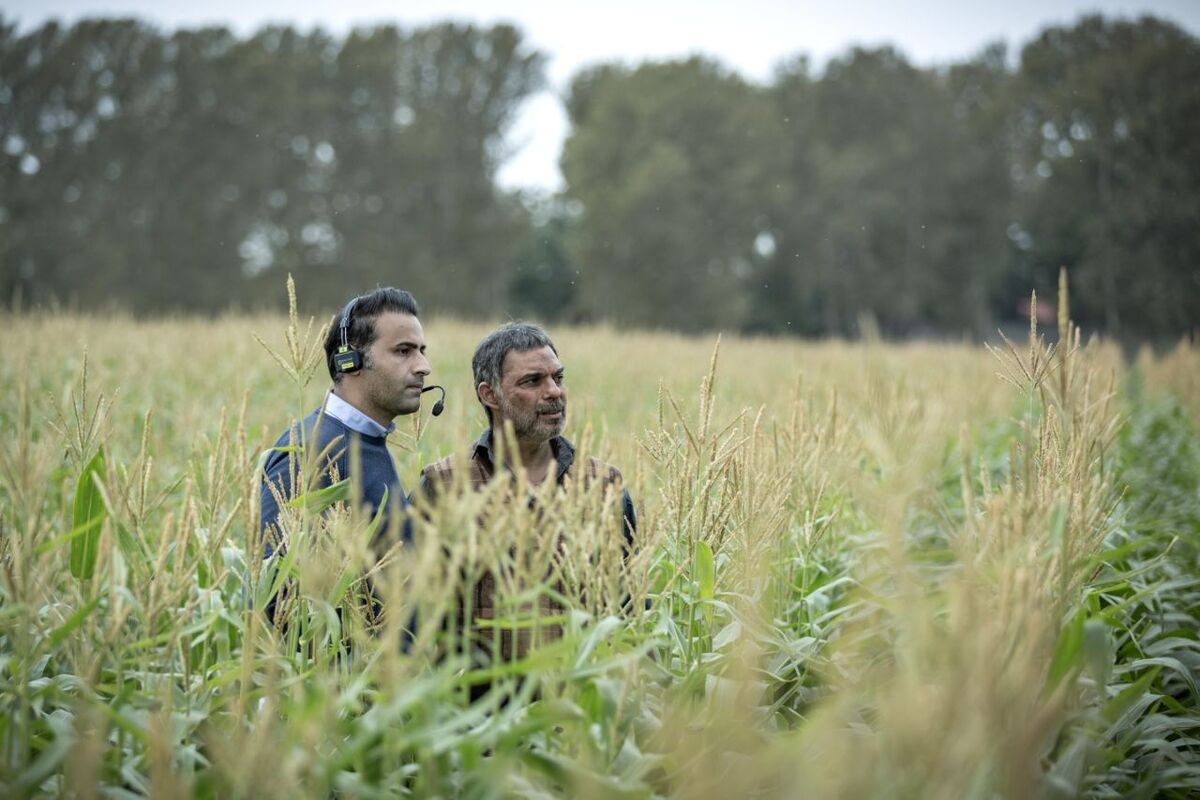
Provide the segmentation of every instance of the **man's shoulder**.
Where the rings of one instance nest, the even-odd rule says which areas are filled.
[[[345,437],[353,431],[344,423],[318,409],[304,419],[306,432],[315,434],[315,440],[319,445],[323,446],[336,439]]]
[[[269,469],[288,459],[288,455],[302,441],[308,450],[322,455],[327,460],[336,460],[346,453],[347,449],[344,445],[348,431],[345,425],[333,418],[322,414],[319,407],[303,419],[298,421],[294,421],[285,428],[272,447],[272,453],[267,465]]]
[[[456,464],[458,460],[455,455],[451,454],[430,463],[422,469],[421,478],[423,482],[442,484],[447,484],[452,481]]]
[[[343,423],[329,415],[322,413],[322,408],[318,408],[300,420],[293,420],[277,439],[277,446],[288,444],[296,433],[301,432],[305,441],[312,441],[315,434],[315,440],[323,443],[327,443],[337,437],[345,434],[349,430]]]
[[[427,464],[421,471],[421,481],[423,485],[436,487],[449,485],[453,483],[458,472],[465,468],[467,480],[472,483],[479,483],[486,480],[486,476],[480,464],[473,458],[463,454],[453,453]]]
[[[616,483],[623,483],[623,477],[621,471],[615,466],[593,456],[588,456],[584,461],[584,476],[587,481],[600,480],[607,484]]]

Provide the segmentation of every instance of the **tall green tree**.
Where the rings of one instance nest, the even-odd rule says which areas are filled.
[[[361,283],[398,282],[412,287],[425,304],[472,314],[487,314],[507,289],[513,266],[529,230],[529,219],[520,203],[497,190],[494,177],[503,153],[502,136],[522,100],[543,84],[543,57],[525,46],[517,29],[505,25],[483,30],[470,26],[444,25],[407,34],[391,27],[356,32],[347,39],[338,57],[336,103],[331,117],[342,121],[329,138],[337,153],[331,224],[345,239],[348,259],[362,274]]]
[[[820,315],[824,332],[853,333],[863,312],[872,314],[887,331],[909,332],[926,318],[924,305],[930,297],[930,260],[926,244],[938,196],[945,191],[943,166],[950,149],[945,98],[933,76],[912,66],[893,48],[874,50],[857,49],[831,62],[810,93],[807,126],[812,167],[807,182],[792,182],[793,193],[815,195],[815,227],[805,239],[792,245],[790,236],[784,236],[783,252],[801,253],[795,262],[820,300],[813,312]]]
[[[823,76],[816,77],[802,58],[780,67],[771,92],[787,131],[786,200],[775,217],[776,250],[766,269],[770,277],[757,292],[761,306],[773,309],[769,329],[805,333],[853,333],[865,313],[892,333],[990,330],[991,303],[1008,260],[1009,144],[1006,128],[1008,82],[1002,49],[991,48],[976,59],[945,71],[919,70],[893,49],[855,50],[831,62]]]
[[[573,321],[579,319],[579,275],[567,251],[567,240],[575,220],[571,207],[559,197],[545,196],[529,198],[534,223],[527,243],[518,256],[509,286],[509,304],[512,312],[550,321]]]
[[[976,57],[935,73],[941,95],[941,113],[937,120],[944,128],[943,149],[932,168],[938,176],[936,190],[927,198],[928,214],[921,227],[920,251],[928,272],[922,306],[924,319],[936,330],[972,333],[980,338],[992,335],[999,320],[1013,317],[1017,309],[1016,298],[1025,296],[1029,286],[1028,278],[1019,274],[1019,250],[1011,235],[1016,212],[1011,167],[1014,157],[1013,130],[1013,75],[1006,66],[1007,54],[1004,45],[992,45]]]
[[[1200,157],[1200,41],[1170,23],[1150,17],[1131,22],[1091,16],[1073,26],[1049,28],[1021,51],[1020,186],[1034,269],[1042,286],[1050,283],[1061,265],[1071,270],[1074,304],[1080,318],[1116,334],[1167,336],[1187,330],[1200,320]]]
[[[562,159],[568,197],[582,204],[582,216],[569,241],[571,255],[581,273],[583,306],[593,317],[684,330],[741,325],[756,312],[747,302],[746,288],[761,277],[754,242],[769,228],[773,194],[778,190],[782,136],[766,94],[708,60],[692,59],[636,68],[604,67],[581,74],[573,81],[567,103],[572,128]]]
[[[138,22],[98,20],[63,28],[52,23],[23,35],[0,20],[0,270],[0,290],[35,300],[54,298],[89,306],[114,301],[137,310],[215,309],[276,299],[283,271],[302,272],[309,296],[326,305],[375,282],[406,284],[430,307],[479,314],[506,290],[518,251],[526,241],[529,220],[522,206],[494,186],[504,131],[522,100],[542,84],[543,59],[508,25],[485,29],[449,24],[405,32],[393,27],[358,30],[344,37],[274,26],[242,39],[219,27],[164,34]]]

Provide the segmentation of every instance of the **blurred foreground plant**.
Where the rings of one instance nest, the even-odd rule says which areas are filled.
[[[939,391],[936,375],[907,369],[907,354],[878,342],[837,351],[851,388],[809,391],[799,382],[782,416],[760,409],[725,411],[716,349],[694,403],[661,387],[657,415],[637,437],[645,465],[629,473],[641,508],[638,538],[627,559],[613,535],[620,512],[596,487],[496,483],[478,492],[463,486],[413,518],[414,538],[405,545],[352,506],[353,484],[297,497],[283,518],[285,547],[264,561],[257,520],[259,481],[248,403],[192,437],[187,455],[154,449],[157,429],[173,422],[168,407],[126,418],[115,405],[103,422],[79,379],[58,432],[41,425],[31,388],[46,378],[18,372],[1,413],[12,431],[0,451],[0,785],[8,795],[425,796],[1014,796],[1181,792],[1195,776],[1196,504],[1180,478],[1195,470],[1196,435],[1175,417],[1136,410],[1118,438],[1112,347],[1082,343],[1064,313],[1059,346],[1005,347],[1000,368],[1016,385],[1011,421],[979,420],[952,442],[942,432],[956,400]],[[292,314],[287,362],[300,417],[317,350]],[[476,621],[462,600],[485,571],[495,576],[501,603],[496,619]],[[547,640],[520,658],[480,658],[478,647],[523,635]],[[72,573],[72,546],[94,533],[94,566]],[[312,486],[313,454],[296,448],[297,485]],[[552,619],[532,611],[546,595],[566,610]],[[275,623],[261,611],[268,597],[281,592]],[[604,448],[585,430],[579,453]],[[88,467],[103,448],[105,469]]]

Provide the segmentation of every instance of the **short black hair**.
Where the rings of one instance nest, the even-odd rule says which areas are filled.
[[[548,347],[558,356],[558,351],[547,333],[540,326],[530,323],[518,321],[507,323],[494,330],[477,345],[472,358],[473,373],[477,396],[491,422],[491,412],[478,396],[478,386],[485,382],[494,388],[499,386],[502,375],[503,362],[507,354],[512,351],[523,352]]]
[[[343,376],[337,368],[333,357],[341,344],[341,320],[346,311],[350,309],[350,319],[347,331],[347,339],[351,348],[364,352],[376,339],[375,320],[381,314],[387,312],[405,313],[418,318],[419,310],[415,298],[407,291],[391,287],[382,287],[351,299],[333,318],[324,342],[324,346],[329,374],[335,384],[340,382]]]

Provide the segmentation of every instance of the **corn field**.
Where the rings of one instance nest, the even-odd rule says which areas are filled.
[[[495,491],[464,492],[412,515],[413,540],[378,551],[374,522],[326,492],[300,497],[284,517],[287,551],[264,561],[257,531],[260,458],[282,429],[317,406],[328,385],[316,324],[298,315],[144,320],[50,312],[3,316],[0,502],[0,793],[6,797],[922,797],[1194,797],[1200,782],[1200,351],[1189,345],[1132,360],[1071,326],[1064,303],[1056,335],[996,346],[687,337],[600,327],[551,329],[568,374],[572,438],[581,450],[620,466],[640,515],[630,553],[614,540],[612,499],[589,487],[529,487],[540,513]],[[449,393],[446,414],[402,417],[389,443],[408,491],[424,465],[473,441],[486,422],[471,390],[470,352],[489,326],[434,317],[424,321],[433,376]],[[486,570],[495,575],[503,610],[485,636],[555,624],[565,633],[519,659],[479,664],[459,622],[463,592]],[[569,610],[553,621],[528,612],[549,591]],[[285,586],[287,600],[274,624],[260,609]]]

